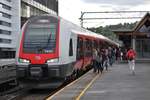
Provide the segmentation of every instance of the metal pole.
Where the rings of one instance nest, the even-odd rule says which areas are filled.
[[[83,18],[84,12],[81,11],[81,17],[79,18],[81,23],[81,27],[83,27]]]

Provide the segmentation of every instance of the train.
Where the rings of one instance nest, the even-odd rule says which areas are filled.
[[[86,70],[88,69],[92,62],[92,49],[95,48],[100,48],[110,46],[117,47],[118,45],[117,43],[111,40],[104,36],[87,30],[88,29],[82,28],[58,16],[50,14],[47,15],[42,15],[30,17],[24,25],[23,25],[21,34],[19,35],[19,39],[18,46],[16,52],[17,79],[22,83],[28,85],[35,84],[32,86],[39,87],[43,87],[48,85],[53,86],[53,87],[58,86],[64,83],[64,81],[73,77],[77,77]]]

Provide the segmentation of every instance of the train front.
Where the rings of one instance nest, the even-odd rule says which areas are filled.
[[[57,77],[58,70],[57,67],[56,67],[59,61],[58,59],[59,57],[59,21],[58,17],[45,15],[47,16],[39,16],[33,17],[28,20],[24,26],[22,30],[22,34],[21,39],[19,45],[19,49],[17,53],[18,53],[16,59],[17,57],[17,73],[18,79],[25,81],[32,82],[39,81],[44,80],[42,81],[50,80],[50,78]],[[54,66],[49,66],[49,64],[53,65]]]

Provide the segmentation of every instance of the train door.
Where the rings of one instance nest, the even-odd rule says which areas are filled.
[[[76,54],[76,58],[75,69],[81,69],[83,65],[83,63],[84,59],[83,61],[84,56],[83,45],[83,38],[79,37],[78,36],[77,43],[77,47]]]
[[[75,50],[76,45],[75,47],[76,43],[76,36],[73,34],[71,34],[69,41],[68,56],[69,54],[68,58],[68,62],[69,60],[68,66],[65,67],[65,71],[64,71],[68,77],[69,76],[73,74],[72,73],[74,70],[74,63],[76,60],[75,53],[76,55]]]
[[[90,39],[85,39],[84,44],[84,68],[90,65],[91,64],[92,56],[92,43]]]

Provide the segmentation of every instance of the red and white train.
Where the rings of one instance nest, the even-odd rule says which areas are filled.
[[[75,76],[79,75],[82,71],[88,69],[88,68],[92,61],[92,48],[100,48],[110,46],[118,46],[118,44],[103,36],[89,31],[73,24],[73,23],[67,21],[60,17],[53,15],[42,15],[44,16],[39,16],[31,17],[24,25],[22,29],[22,33],[20,35],[20,41],[18,47],[18,49],[16,55],[17,72],[18,80],[19,78],[22,82],[29,83],[34,83],[36,87],[41,86],[48,82],[48,83],[52,84],[56,83],[61,84],[65,81],[66,77]]]

